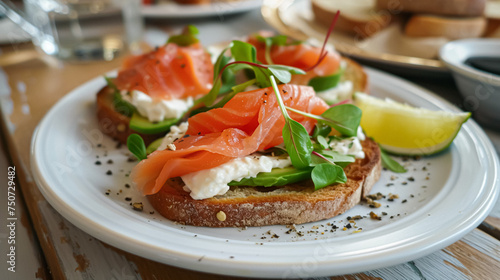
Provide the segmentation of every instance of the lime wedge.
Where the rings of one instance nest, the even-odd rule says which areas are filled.
[[[374,138],[386,151],[397,154],[408,155],[427,155],[436,153],[448,147],[452,142],[458,133],[463,123],[468,120],[471,114],[467,112],[460,113],[441,111],[434,111],[422,108],[417,108],[388,99],[381,99],[362,93],[356,93],[354,99],[355,103],[362,111],[361,126],[367,135]]]

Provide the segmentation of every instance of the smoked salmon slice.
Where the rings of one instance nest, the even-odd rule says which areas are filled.
[[[174,43],[169,43],[149,53],[137,56],[133,56],[125,59],[122,68],[114,82],[118,89],[130,91],[135,90],[141,91],[149,95],[154,99],[160,98],[167,100],[175,98],[182,98],[190,96],[195,96],[208,93],[212,87],[213,71],[213,65],[210,58],[210,54],[204,50],[200,43],[196,43],[188,46],[179,46]]]
[[[273,88],[264,88],[251,91],[238,93],[223,107],[195,115],[188,120],[189,126],[186,136],[174,142],[176,149],[156,151],[149,155],[147,159],[143,160],[132,170],[131,177],[141,192],[146,195],[155,194],[160,190],[168,179],[194,172],[218,166],[234,158],[248,155],[254,152],[267,149],[283,143],[282,131],[285,124],[285,120],[279,108]],[[286,106],[317,115],[321,114],[330,107],[323,100],[316,96],[314,91],[311,87],[288,84],[277,86]],[[317,121],[290,111],[290,117],[299,122],[311,133]]]
[[[309,69],[317,63],[321,53],[321,48],[316,47],[306,44],[274,45],[271,47],[270,56],[272,63],[266,59],[265,53],[266,47],[265,42],[259,41],[258,36],[265,37],[269,37],[273,36],[273,32],[267,32],[263,31],[248,38],[248,43],[252,44],[256,49],[257,53],[257,60],[265,64],[277,64],[291,66],[305,70]],[[322,77],[332,75],[338,71],[340,67],[341,56],[337,52],[329,51],[324,59],[315,67],[304,75],[293,75],[291,83],[303,85],[307,85],[310,79],[318,76]]]

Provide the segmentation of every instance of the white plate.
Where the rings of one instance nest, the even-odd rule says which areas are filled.
[[[220,17],[231,14],[249,11],[260,7],[262,3],[262,0],[238,0],[240,1],[216,2],[210,4],[200,5],[181,5],[171,1],[162,1],[158,4],[144,5],[142,7],[142,15],[148,18],[166,18],[173,19],[184,18],[203,17],[218,16]]]
[[[57,103],[42,120],[33,137],[31,156],[32,173],[42,193],[55,209],[78,227],[101,240],[123,250],[160,262],[195,270],[221,274],[258,277],[311,277],[359,272],[393,265],[421,257],[453,243],[475,227],[485,218],[497,199],[499,187],[498,174],[499,165],[494,148],[482,130],[471,119],[466,123],[449,149],[438,155],[417,159],[399,159],[410,171],[404,175],[383,171],[381,180],[374,186],[373,193],[398,194],[399,198],[392,202],[381,199],[382,208],[372,208],[362,204],[333,219],[296,226],[299,232],[286,233],[289,229],[283,225],[242,229],[238,228],[207,228],[177,225],[154,213],[147,200],[125,184],[130,183],[127,174],[135,163],[126,161],[130,154],[123,147],[117,148],[116,143],[98,131],[95,115],[95,93],[105,85],[104,79],[99,77],[75,89]],[[427,108],[457,111],[457,109],[436,95],[402,80],[375,70],[367,69],[371,82],[371,93]],[[348,223],[347,216],[368,216],[372,210],[383,218],[379,221],[367,218],[357,221],[351,229],[341,230]],[[132,210],[130,202],[144,202],[144,211],[140,212]],[[332,225],[340,228],[332,232]],[[105,175],[109,169],[114,175]],[[98,159],[102,165],[94,164]],[[129,203],[125,197],[133,198]],[[272,238],[275,233],[280,238]],[[110,158],[114,163],[108,164]]]

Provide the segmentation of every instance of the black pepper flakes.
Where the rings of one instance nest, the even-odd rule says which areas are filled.
[[[135,162],[138,160],[134,157],[132,156],[127,158],[127,162]]]
[[[95,165],[101,165],[102,164],[101,161],[99,161],[99,160],[95,162]]]
[[[110,158],[107,162],[107,164],[113,164],[113,160],[111,159]]]
[[[112,175],[113,174],[111,170],[108,170],[106,173],[106,175]]]
[[[404,203],[408,202],[407,201],[407,199],[405,199],[401,202]]]
[[[133,199],[130,197],[125,197],[125,201],[130,201]]]

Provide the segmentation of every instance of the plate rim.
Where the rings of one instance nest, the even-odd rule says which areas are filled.
[[[160,6],[175,5],[181,8],[180,4],[174,3],[143,5],[141,7],[141,13],[145,18],[158,19],[171,19],[194,18],[198,18],[218,16],[228,15],[238,13],[244,12],[259,8],[262,4],[262,0],[241,0],[243,3],[243,5],[236,5],[230,8],[217,9],[217,5],[220,3],[213,3],[207,4],[203,7],[207,9],[193,9],[194,7],[188,5],[187,9],[179,13],[179,10],[175,10],[178,12],[171,12],[165,11],[164,6],[163,8]]]
[[[214,257],[208,257],[202,262],[195,262],[194,255],[180,257],[176,260],[170,259],[166,263],[165,256],[144,253],[144,248],[155,248],[152,243],[141,243],[133,244],[134,248],[124,249],[147,258],[181,267],[205,272],[229,275],[260,277],[282,276],[283,270],[297,264],[283,263],[262,264],[257,261],[244,261],[225,259]],[[123,242],[116,241],[116,236],[111,237],[102,230],[96,230],[84,223],[83,214],[75,211],[71,212],[66,210],[54,196],[54,192],[43,177],[36,163],[36,147],[40,141],[39,137],[40,131],[48,120],[50,115],[57,111],[58,105],[68,101],[76,92],[95,82],[102,77],[97,77],[74,89],[53,106],[38,125],[33,135],[30,153],[31,170],[36,183],[46,199],[59,213],[71,222],[91,235],[110,244],[119,248],[123,248]],[[439,240],[432,242],[423,248],[415,248],[413,252],[404,256],[396,254],[392,256],[384,256],[387,260],[385,265],[381,266],[379,257],[375,260],[366,259],[363,266],[363,270],[385,267],[389,263],[394,264],[420,257],[451,244],[476,227],[486,216],[493,207],[495,202],[498,198],[499,190],[498,172],[492,172],[493,182],[497,182],[490,188],[494,195],[488,199],[488,204],[481,207],[479,215],[469,218],[471,224],[466,227],[461,227],[445,240]],[[433,102],[445,107],[460,110],[441,97],[419,86],[394,76],[365,66],[369,76],[376,75],[389,78],[396,83],[412,87],[425,96],[430,96]],[[322,269],[316,270],[315,276],[330,276],[334,273],[346,274],[347,273],[360,272],[359,263],[346,265],[340,270],[332,272],[332,262],[319,263]],[[495,151],[489,139],[474,121],[470,120],[464,127],[468,130],[475,130],[481,132],[470,136],[480,137],[480,141],[487,145],[482,150]],[[495,153],[485,152],[492,164],[491,168],[498,171],[498,159]],[[248,267],[257,265],[260,270],[256,271]],[[271,243],[264,246],[271,247],[277,247]],[[162,254],[169,253],[163,247]],[[226,264],[230,264],[232,269],[227,269]],[[220,270],[223,265],[227,270]],[[179,254],[183,252],[173,252]]]

